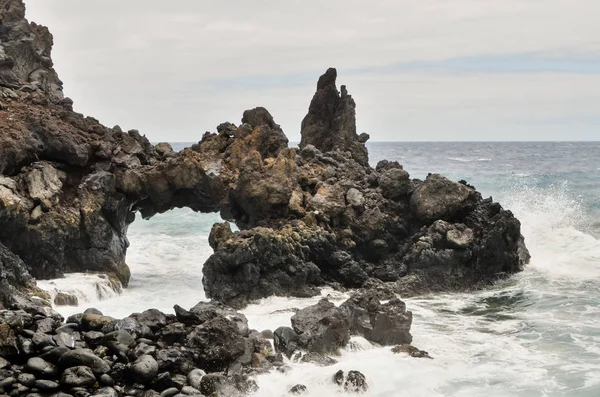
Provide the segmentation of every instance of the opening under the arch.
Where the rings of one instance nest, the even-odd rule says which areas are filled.
[[[76,314],[89,307],[97,308],[105,314],[117,318],[125,317],[132,313],[141,312],[149,308],[155,308],[166,313],[172,313],[175,304],[185,307],[192,307],[200,301],[207,300],[202,285],[202,269],[206,260],[214,252],[207,241],[212,225],[222,220],[218,213],[197,213],[188,208],[174,209],[145,221],[138,212],[135,220],[130,226],[127,234],[130,244],[126,259],[132,274],[129,285],[120,294],[110,291],[110,287],[104,286],[110,282],[100,275],[67,274],[64,279],[50,280],[41,282],[41,287],[53,294],[59,291],[78,296],[78,306],[57,306],[56,309],[64,315]]]

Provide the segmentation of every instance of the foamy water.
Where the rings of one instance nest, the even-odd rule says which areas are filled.
[[[337,365],[323,369],[311,364],[290,363],[293,370],[286,374],[275,372],[257,377],[260,388],[256,396],[287,396],[289,388],[299,383],[306,385],[310,396],[346,395],[331,384],[331,377],[338,369],[362,371],[366,376],[370,387],[367,396],[599,396],[600,390],[600,241],[594,237],[588,200],[590,192],[581,193],[587,182],[578,174],[562,174],[549,179],[529,164],[514,158],[504,161],[504,168],[498,170],[497,158],[482,148],[480,153],[450,153],[447,157],[476,159],[456,167],[448,166],[453,179],[466,178],[499,200],[521,220],[523,233],[533,259],[525,271],[485,291],[467,294],[444,294],[405,299],[414,316],[412,332],[416,346],[429,352],[433,361],[392,354],[389,347],[376,347],[360,338],[339,356]],[[220,219],[216,214],[197,214],[184,209],[157,216],[149,221],[138,220],[132,224],[129,234],[131,244],[127,259],[133,274],[130,287],[121,294],[98,300],[97,289],[78,275],[54,282],[79,286],[80,294],[88,297],[85,307],[93,306],[114,317],[121,317],[153,307],[171,313],[174,303],[188,308],[205,298],[202,288],[202,265],[211,252],[207,239],[212,224]],[[244,309],[252,327],[261,330],[288,324],[294,308],[301,308],[316,303],[319,297],[307,299],[267,298]],[[440,167],[412,148],[413,160],[422,155],[424,160],[414,165],[416,175],[427,167]],[[325,289],[322,293],[339,305],[348,296]],[[64,314],[80,312],[83,308],[57,308]]]

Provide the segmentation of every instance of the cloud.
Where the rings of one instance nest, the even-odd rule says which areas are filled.
[[[595,0],[453,0],[414,0],[241,1],[179,0],[175,2],[140,0],[91,2],[76,0],[27,0],[29,19],[48,25],[55,36],[54,60],[68,95],[74,98],[77,110],[96,116],[105,123],[139,128],[154,140],[198,140],[202,132],[225,120],[238,121],[244,109],[260,105],[267,107],[292,139],[298,139],[299,125],[313,93],[317,77],[329,66],[337,66],[342,84],[346,84],[357,101],[359,126],[378,140],[407,139],[546,139],[551,129],[552,139],[596,139],[598,126],[593,110],[600,108],[600,100],[593,87],[599,87],[600,27],[597,23],[600,3]],[[550,129],[552,118],[564,121]]]

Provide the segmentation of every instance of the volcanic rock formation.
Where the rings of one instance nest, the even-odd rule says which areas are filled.
[[[209,242],[215,252],[204,266],[204,287],[208,296],[218,301],[240,306],[249,300],[274,295],[313,296],[322,285],[357,287],[378,284],[378,280],[395,283],[396,291],[404,293],[473,289],[521,270],[529,257],[521,236],[519,220],[491,199],[484,199],[471,185],[451,181],[439,175],[431,175],[424,181],[412,180],[399,163],[383,161],[371,168],[365,143],[369,135],[356,133],[355,104],[344,86],[337,90],[335,69],[330,69],[319,79],[317,90],[302,125],[301,149],[289,148],[286,136],[266,109],[260,107],[244,112],[241,124],[222,123],[215,133],[206,133],[198,144],[176,153],[165,143],[154,146],[136,130],[124,132],[118,126],[107,128],[94,119],[74,112],[71,99],[65,98],[50,57],[52,37],[46,28],[25,21],[23,0],[0,0],[0,269],[2,288],[0,305],[21,307],[36,294],[33,279],[57,278],[67,272],[107,272],[126,285],[130,275],[126,264],[127,228],[138,211],[146,218],[179,206],[202,212],[220,211],[223,218],[236,224],[240,230],[233,233],[228,222],[214,225]]]

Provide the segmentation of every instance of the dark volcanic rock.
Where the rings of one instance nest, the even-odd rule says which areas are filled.
[[[451,220],[457,216],[461,212],[465,212],[471,209],[472,204],[467,202],[472,191],[466,186],[459,183],[453,182],[442,176],[437,174],[432,174],[427,177],[425,181],[416,188],[411,198],[411,206],[417,217],[426,221],[434,221],[438,219]]]
[[[221,371],[225,369],[244,354],[245,350],[245,342],[243,337],[239,334],[238,329],[235,323],[223,317],[216,317],[195,328],[189,335],[187,339],[188,344],[197,350],[197,357],[194,362],[201,368],[213,372]]]
[[[307,393],[307,387],[301,384],[297,384],[289,390],[289,393],[295,395],[299,395]]]
[[[396,291],[406,295],[434,291],[467,290],[482,287],[521,270],[529,259],[517,218],[490,199],[485,199],[471,186],[431,174],[425,181],[412,180],[399,163],[382,161],[374,169],[368,165],[367,134],[356,134],[356,104],[344,86],[336,87],[337,71],[331,68],[319,79],[316,92],[302,123],[300,149],[289,148],[285,134],[267,110],[259,107],[244,112],[240,125],[224,123],[202,136],[200,143],[176,153],[166,144],[153,145],[138,130],[123,131],[120,127],[106,128],[95,119],[73,112],[73,101],[65,97],[50,56],[52,37],[46,28],[26,20],[23,0],[0,0],[0,276],[0,308],[22,308],[31,313],[45,313],[49,297],[36,288],[33,280],[59,277],[66,272],[98,272],[106,275],[115,287],[126,286],[131,274],[125,260],[128,244],[126,232],[137,211],[147,218],[180,206],[203,212],[219,211],[224,219],[235,223],[240,231],[233,232],[227,223],[214,226],[209,241],[215,252],[203,266],[203,284],[208,298],[239,307],[251,300],[273,295],[313,296],[321,286],[361,288],[377,280],[394,283]],[[206,313],[178,311],[180,325],[166,324],[165,319],[153,310],[119,321],[92,312],[72,319],[87,331],[128,331],[132,336],[181,343],[189,325],[204,327],[224,315],[204,320]],[[19,354],[10,337],[0,329],[0,349],[10,355]],[[35,349],[52,349],[48,338],[32,342]],[[235,320],[236,337],[243,338],[244,319]],[[110,351],[124,353],[124,348],[112,346]]]
[[[302,122],[300,148],[311,145],[324,152],[337,150],[350,152],[354,160],[363,165],[368,165],[368,153],[364,144],[366,140],[364,135],[360,142],[356,130],[355,110],[356,105],[352,97],[348,94],[345,86],[341,86],[341,94],[337,89],[336,83],[337,73],[336,69],[330,67],[325,74],[321,76],[317,84],[317,90],[311,102],[308,113]]]
[[[306,308],[299,311],[291,318],[292,326],[299,337],[300,346],[312,352],[323,353],[335,353],[347,344],[350,338],[350,330],[348,321],[343,312],[327,299],[323,299],[317,304]]]
[[[412,336],[410,330],[412,323],[412,313],[406,310],[406,305],[396,297],[384,304],[381,304],[375,292],[370,290],[368,293],[354,295],[340,306],[341,311],[346,315],[349,321],[350,332],[354,335],[359,335],[370,341],[383,345],[411,344],[412,340]]]
[[[139,324],[143,326],[144,325],[149,327],[152,331],[156,331],[163,327],[167,324],[167,320],[165,314],[156,309],[150,309],[141,313],[140,315],[136,316],[136,319]]]
[[[97,356],[89,349],[76,349],[71,351],[70,351],[62,356],[59,361],[59,365],[63,368],[68,368],[80,366],[90,367],[94,374],[101,375],[109,372],[111,368],[109,364]]]
[[[63,373],[60,384],[68,388],[77,387],[88,387],[93,386],[96,382],[96,378],[93,372],[89,367],[83,366],[79,366],[66,369]]]
[[[36,286],[33,278],[30,274],[26,265],[23,261],[0,242],[0,309],[17,307],[33,309],[37,311],[42,309],[34,309],[45,305],[30,296],[31,294],[40,293]],[[0,202],[2,202],[3,187],[1,182],[3,177],[0,174]],[[2,343],[0,340],[0,353],[1,355]],[[0,203],[0,215],[2,211],[2,206]]]
[[[361,372],[353,370],[348,372],[347,377],[342,370],[340,370],[334,374],[333,379],[333,383],[341,387],[343,385],[344,391],[352,393],[363,393],[368,391],[368,385],[366,381],[366,378]]]
[[[132,366],[132,371],[137,381],[144,384],[154,379],[158,375],[159,367],[158,363],[152,356],[148,355],[143,355],[135,361]]]
[[[274,335],[274,347],[276,352],[285,354],[290,359],[295,351],[299,349],[299,343],[300,343],[298,334],[290,327],[280,327],[275,330]]]
[[[54,300],[54,304],[58,306],[77,306],[78,304],[78,300],[77,296],[69,294],[62,292],[58,292],[55,297]]]
[[[16,356],[19,352],[19,348],[16,336],[12,328],[8,324],[0,322],[0,355],[7,357]]]
[[[192,308],[187,313],[192,320],[192,324],[199,325],[218,317],[223,317],[234,323],[237,328],[237,333],[242,336],[247,337],[249,334],[248,319],[241,313],[237,312],[231,308],[219,303],[209,302],[200,302]]]
[[[309,260],[303,247],[295,241],[292,228],[277,230],[259,227],[245,233],[243,237],[237,236],[227,243],[214,246],[216,252],[206,262],[203,269],[204,275],[203,284],[208,292],[213,298],[230,304],[237,307],[245,305],[248,299],[258,299],[265,296],[278,295],[310,296],[316,294],[318,290],[313,286],[318,283],[320,271],[318,267]],[[327,244],[327,240],[315,234],[311,237],[314,241],[314,245]]]
[[[353,370],[354,371],[349,371],[348,375],[344,384],[344,389],[349,392],[356,392],[354,393],[366,392],[368,389],[368,385],[366,381],[366,378],[361,372]]]
[[[27,370],[43,378],[52,378],[58,375],[58,369],[55,365],[44,360],[38,357],[33,357],[28,360],[26,366]]]
[[[199,390],[201,386],[200,387],[202,378],[207,374],[205,372],[199,369],[194,369],[188,373],[187,378],[188,384],[192,387]]]
[[[421,350],[411,345],[407,344],[403,344],[401,345],[396,346],[391,350],[394,354],[405,353],[416,358],[427,358],[432,359],[432,358],[427,351]]]

